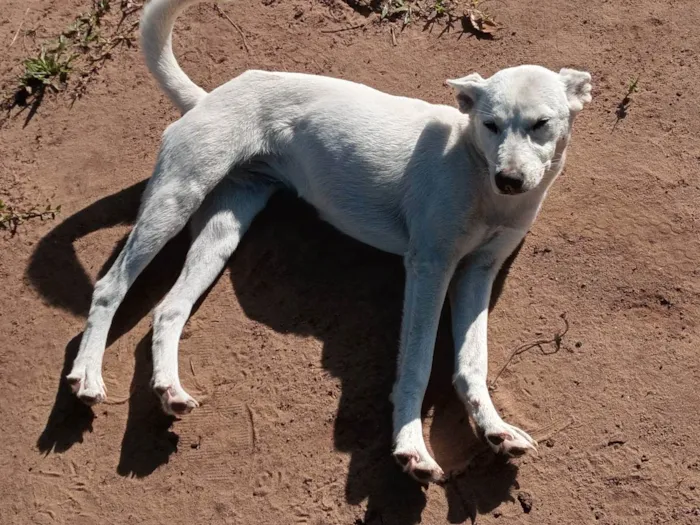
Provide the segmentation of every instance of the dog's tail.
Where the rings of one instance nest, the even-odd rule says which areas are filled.
[[[180,67],[173,53],[172,46],[172,31],[175,20],[182,11],[189,6],[205,0],[152,0],[145,6],[140,25],[140,36],[142,49],[149,69],[163,90],[183,114],[190,110],[206,95],[206,91],[192,81]]]

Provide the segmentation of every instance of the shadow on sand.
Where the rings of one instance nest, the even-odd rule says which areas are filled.
[[[422,488],[401,472],[391,459],[391,410],[389,395],[394,377],[403,292],[403,267],[399,257],[385,254],[346,237],[318,219],[314,210],[290,195],[276,195],[256,220],[230,262],[232,287],[247,316],[281,333],[310,335],[323,342],[322,366],[342,382],[342,392],[334,430],[335,447],[351,456],[346,485],[346,500],[353,505],[369,499],[364,524],[419,524],[426,501]],[[40,241],[26,272],[34,287],[50,304],[85,317],[89,307],[92,283],[76,256],[73,243],[90,232],[135,220],[140,197],[145,185],[144,181],[94,203],[65,220]],[[169,429],[173,420],[162,414],[148,384],[151,373],[150,333],[136,347],[136,366],[118,472],[122,475],[147,476],[177,451],[178,436]],[[432,375],[423,411],[431,417],[430,444],[439,462],[456,464],[481,447],[451,386],[452,346],[448,317],[443,311]],[[511,491],[516,486],[517,467],[481,453],[464,474],[454,477],[445,487],[449,505],[448,522],[464,523],[512,498]],[[119,311],[109,336],[112,341],[127,332],[153,308],[178,276],[189,241],[184,233],[168,244],[135,283]],[[65,382],[59,379],[54,406],[37,446],[44,453],[66,451],[92,429],[93,411],[74,400]],[[79,346],[80,334],[67,343],[61,378],[68,372]],[[494,304],[516,252],[502,270],[491,300]],[[444,129],[426,130],[426,140],[445,140]],[[123,244],[123,239],[101,271],[109,267]]]

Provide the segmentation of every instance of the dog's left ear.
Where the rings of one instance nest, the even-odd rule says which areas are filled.
[[[458,79],[446,80],[446,83],[457,91],[456,97],[458,102],[459,108],[463,113],[469,113],[476,103],[479,97],[483,92],[484,86],[486,82],[478,73],[474,73]]]
[[[560,70],[559,75],[564,86],[570,109],[572,112],[576,113],[582,110],[585,103],[589,103],[592,99],[591,92],[592,88],[591,79],[591,75],[587,72],[564,68]]]

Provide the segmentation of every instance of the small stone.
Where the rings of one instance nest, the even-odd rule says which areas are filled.
[[[533,498],[530,493],[525,491],[520,491],[517,497],[525,514],[529,513],[532,509],[533,505]]]
[[[615,437],[610,439],[609,439],[607,443],[608,446],[621,446],[625,444],[627,440],[621,437]]]

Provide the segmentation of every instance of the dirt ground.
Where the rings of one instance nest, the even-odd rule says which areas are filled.
[[[63,208],[57,219],[25,222],[14,236],[0,230],[0,380],[4,385],[0,406],[0,524],[182,523],[392,525],[468,523],[648,525],[700,523],[700,209],[700,3],[696,0],[588,0],[493,1],[487,5],[504,27],[492,41],[451,30],[372,23],[356,29],[328,33],[368,21],[339,0],[251,0],[222,7],[245,34],[249,53],[232,25],[207,4],[190,9],[175,27],[175,50],[185,71],[208,90],[249,68],[310,72],[356,80],[389,92],[446,104],[454,100],[443,80],[476,71],[486,76],[505,66],[527,63],[588,69],[594,77],[594,100],[577,119],[568,163],[512,267],[489,323],[491,379],[518,345],[562,331],[564,312],[570,325],[558,352],[553,344],[518,355],[500,377],[492,396],[505,419],[531,432],[540,442],[540,454],[507,463],[492,456],[474,436],[450,385],[451,342],[446,321],[441,327],[426,409],[425,435],[441,466],[457,473],[448,484],[424,489],[403,475],[390,459],[390,393],[396,355],[403,281],[401,260],[352,241],[316,218],[312,210],[290,197],[276,197],[256,221],[224,273],[189,320],[181,343],[180,366],[184,387],[204,405],[179,421],[163,416],[150,389],[150,311],[177,277],[188,243],[184,234],[169,244],[137,282],[117,316],[103,369],[110,402],[91,409],[74,401],[62,379],[76,353],[95,278],[107,268],[129,231],[164,128],[178,115],[150,77],[136,47],[117,49],[74,105],[66,92],[48,96],[26,125],[26,110],[0,127],[0,199],[20,208],[48,201]],[[0,5],[0,89],[11,92],[24,59],[91,5],[86,0],[1,0]],[[624,118],[614,127],[618,104],[637,75],[640,83]]]

